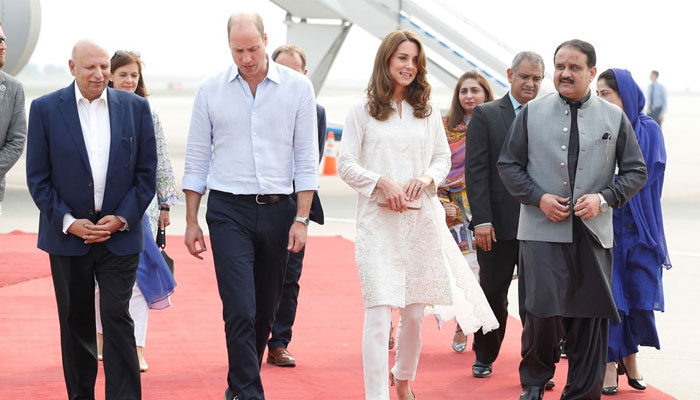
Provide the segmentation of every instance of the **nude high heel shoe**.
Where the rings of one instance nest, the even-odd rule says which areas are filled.
[[[143,347],[139,346],[137,346],[137,352],[140,370],[140,372],[144,372],[148,371],[149,367],[142,353],[143,349]]]
[[[390,376],[389,374],[390,381],[390,385],[393,387],[397,386],[396,385],[395,378],[393,374],[394,373],[390,371]],[[409,388],[409,392],[412,397],[411,399],[407,399],[410,400],[417,400],[417,398],[416,396],[410,387]]]

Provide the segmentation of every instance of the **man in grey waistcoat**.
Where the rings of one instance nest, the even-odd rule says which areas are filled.
[[[19,81],[0,70],[0,216],[2,212],[2,202],[4,197],[6,176],[7,173],[20,157],[24,148],[27,132],[27,125],[25,109],[25,97],[22,85]],[[0,21],[0,69],[5,65],[6,38]]]
[[[518,232],[520,242],[519,272],[525,291],[525,321],[522,339],[520,378],[524,388],[520,400],[542,399],[544,386],[553,376],[559,354],[558,343],[565,337],[564,349],[569,359],[569,374],[561,399],[600,399],[605,370],[609,319],[619,320],[611,289],[613,232],[611,207],[620,207],[642,187],[646,179],[646,166],[632,127],[622,110],[591,94],[590,84],[596,74],[596,55],[592,44],[579,40],[568,40],[557,47],[554,57],[555,69],[554,82],[557,92],[529,102],[512,124],[497,165],[504,185],[521,204]],[[619,173],[615,179],[615,166]]]

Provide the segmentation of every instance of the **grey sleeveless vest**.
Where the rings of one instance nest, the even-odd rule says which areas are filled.
[[[571,197],[572,206],[581,195],[598,193],[607,186],[613,184],[616,162],[616,143],[623,113],[619,108],[593,95],[578,109],[579,149],[578,162],[575,179],[575,187],[570,186],[568,171],[568,147],[571,118],[569,105],[555,92],[529,102],[527,118],[528,159],[527,172],[534,184],[546,192],[563,197]],[[573,210],[566,220],[559,222],[551,222],[537,206],[521,205],[518,234],[518,240],[524,240],[569,243],[573,240],[572,226]],[[612,208],[590,220],[583,221],[587,228],[604,248],[611,248],[613,244]]]

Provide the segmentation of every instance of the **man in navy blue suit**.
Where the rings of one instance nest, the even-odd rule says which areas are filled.
[[[105,338],[103,354],[106,379],[106,400],[124,400],[141,399],[140,375],[132,321],[128,311],[129,301],[135,280],[139,254],[143,247],[143,233],[140,223],[142,215],[155,193],[156,143],[149,104],[145,99],[127,92],[107,88],[110,72],[110,60],[107,51],[91,41],[81,40],[74,46],[69,66],[75,81],[67,87],[34,100],[30,108],[26,159],[28,188],[40,212],[38,247],[49,254],[59,317],[64,375],[69,399],[94,399],[94,387],[97,370],[94,298],[95,278],[99,284],[101,295],[100,305]]]
[[[295,319],[300,288],[299,283],[305,251],[305,246],[298,253],[290,252],[288,257],[282,296],[275,317],[271,332],[271,337],[268,343],[268,353],[267,362],[280,367],[296,367],[296,361],[287,349],[292,337],[292,329]],[[306,61],[306,54],[300,47],[293,45],[281,45],[271,55],[272,60],[281,65],[286,66],[307,76]],[[319,151],[319,163],[322,159],[327,135],[326,116],[324,107],[316,103],[318,141]],[[314,193],[309,216],[310,220],[322,225],[324,224],[324,216],[322,206],[318,194]],[[296,203],[296,195],[292,193],[291,199]]]

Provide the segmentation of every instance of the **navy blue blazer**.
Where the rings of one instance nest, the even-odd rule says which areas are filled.
[[[32,197],[40,211],[38,247],[50,254],[64,256],[78,256],[86,254],[90,247],[76,236],[62,232],[64,215],[69,212],[77,219],[84,218],[96,222],[92,173],[80,123],[75,94],[75,84],[38,98],[32,102],[29,115],[26,164],[27,183]],[[141,226],[141,218],[155,194],[157,153],[154,129],[148,100],[128,92],[107,88],[107,95],[110,121],[111,137],[106,184],[101,214],[125,217],[129,230],[114,233],[105,243],[109,251],[119,256],[139,253],[143,248],[143,230]]]

